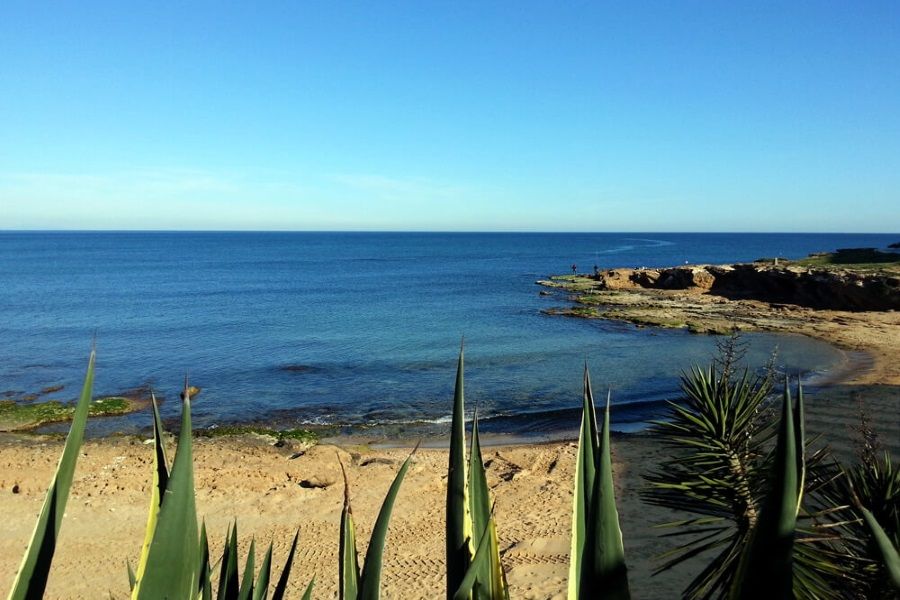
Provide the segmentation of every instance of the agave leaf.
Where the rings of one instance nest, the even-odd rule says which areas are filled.
[[[587,530],[581,568],[580,597],[625,600],[630,599],[623,541],[615,499],[615,494],[612,469],[610,435],[610,398],[608,394],[600,441],[600,446],[596,464],[596,471],[588,515]]]
[[[376,600],[380,599],[381,577],[384,550],[389,523],[394,504],[400,488],[411,463],[412,458],[418,448],[418,445],[404,462],[390,487],[381,507],[372,532],[359,582],[359,599],[364,600]]]
[[[217,595],[217,600],[236,600],[239,592],[239,582],[237,568],[237,540],[238,536],[237,529],[237,522],[235,522],[229,531],[223,551],[223,555],[221,561],[219,584]]]
[[[465,453],[464,373],[464,351],[461,346],[458,360],[451,426],[446,507],[446,544],[447,598],[451,598],[455,590],[459,588],[469,566],[473,551],[471,547],[473,535],[467,497],[467,467]]]
[[[272,552],[273,548],[271,543],[270,543],[260,568],[259,574],[254,587],[253,600],[266,600],[268,593],[269,577],[270,579]]]
[[[289,553],[281,574],[274,590],[272,600],[283,600],[285,594],[298,541],[299,531],[294,536]],[[313,583],[311,580],[304,598],[311,593]]]
[[[478,430],[477,409],[473,419],[472,438],[469,459],[469,480],[468,484],[470,512],[473,531],[484,531],[483,535],[493,535],[488,552],[489,560],[482,562],[478,573],[475,597],[479,599],[497,600],[505,597],[505,579],[499,555],[499,546],[491,511],[490,496],[484,465],[482,458]],[[481,539],[479,538],[476,545],[480,545]]]
[[[472,532],[485,532],[481,535],[488,535],[488,524],[491,519],[491,513],[490,500],[485,471],[480,449],[477,424],[477,409],[476,407],[472,428],[472,438],[469,455],[468,469],[467,496]],[[480,561],[477,569],[474,598],[479,599],[482,594],[478,594],[491,582],[490,561]],[[477,548],[481,541],[480,537],[473,540]],[[488,589],[486,597],[491,597]]]
[[[150,547],[143,579],[138,581],[137,599],[190,598],[197,588],[196,578],[200,555],[193,477],[192,436],[189,390],[185,383],[181,429],[175,459],[161,503],[155,531]]]
[[[147,565],[147,561],[151,544],[155,532],[159,512],[169,478],[168,463],[166,455],[164,442],[162,438],[162,427],[155,395],[151,391],[151,403],[153,419],[154,447],[154,468],[148,517],[145,529],[145,536],[138,565],[135,584],[132,588],[132,594],[135,599],[139,593],[140,583]]]
[[[209,582],[210,578],[209,551],[207,532],[204,519],[201,525],[200,538],[200,559],[198,569],[199,576],[198,579],[198,591],[202,597],[206,594],[211,594]]]
[[[41,598],[44,594],[55,549],[74,475],[75,467],[82,442],[91,399],[94,375],[95,351],[91,350],[90,356],[80,397],[76,405],[72,422],[58,466],[48,490],[30,542],[10,592],[9,599],[14,600]]]
[[[509,591],[505,572],[500,558],[499,547],[499,540],[495,521],[492,516],[489,522],[490,540],[489,539],[490,577],[490,584],[489,595],[479,597],[488,600],[509,600]]]
[[[487,523],[491,517],[490,495],[486,479],[486,474],[481,454],[478,426],[477,409],[473,419],[472,432],[472,437],[469,456],[468,481],[468,499],[473,531],[477,532],[482,531],[487,533]],[[476,547],[480,542],[480,537],[474,540]]]
[[[253,578],[255,567],[255,539],[251,539],[251,542],[244,569],[238,594],[238,600],[250,600],[253,595],[254,582]]]
[[[881,556],[882,562],[891,581],[896,590],[900,591],[900,555],[881,526],[870,511],[861,506],[857,508],[862,512],[863,518],[871,533],[878,551]]]
[[[490,547],[490,537],[489,533],[486,529],[481,532],[480,542],[472,559],[458,587],[451,596],[451,600],[466,600],[470,598],[475,587],[479,573],[483,572],[489,562]]]
[[[575,486],[573,496],[572,527],[568,589],[568,600],[577,600],[580,592],[581,567],[587,530],[588,512],[590,508],[596,468],[595,463],[598,448],[596,418],[588,368],[585,363],[583,379],[583,411],[576,458]]]
[[[201,600],[212,600],[211,566],[207,563],[201,568],[200,575],[200,596]]]
[[[354,600],[358,597],[360,573],[356,540],[356,534],[350,501],[349,483],[345,469],[339,457],[339,462],[344,480],[344,502],[341,519],[341,525],[339,543],[339,600]]]
[[[312,592],[315,582],[315,578],[312,579],[308,585],[303,596],[302,595],[302,600],[311,600],[312,596]]]
[[[758,522],[752,533],[739,565],[737,576],[732,583],[731,597],[739,600],[759,598],[793,598],[793,550],[796,522],[801,496],[800,484],[804,478],[804,466],[798,459],[802,457],[803,438],[803,425],[796,420],[803,417],[802,401],[800,397],[796,406],[792,406],[789,384],[786,380],[783,396],[782,412],[771,475],[771,483],[769,492],[763,503]]]

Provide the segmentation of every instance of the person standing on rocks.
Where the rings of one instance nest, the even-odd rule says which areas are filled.
[[[571,267],[572,269],[573,275],[577,274],[577,266],[574,262]]]

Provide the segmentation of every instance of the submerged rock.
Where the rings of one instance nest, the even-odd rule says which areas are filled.
[[[192,399],[201,394],[202,388],[194,386],[190,386],[186,389]],[[181,399],[184,400],[185,398],[185,393],[183,390],[180,394]]]

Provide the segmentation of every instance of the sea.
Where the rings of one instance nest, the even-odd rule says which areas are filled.
[[[340,433],[392,436],[438,435],[448,427],[458,352],[464,342],[467,408],[477,410],[483,432],[547,439],[573,431],[579,421],[583,365],[589,366],[597,397],[611,394],[613,429],[632,432],[665,415],[667,401],[679,398],[679,377],[686,369],[711,362],[721,337],[605,321],[549,316],[543,310],[568,304],[564,295],[542,295],[536,281],[553,274],[607,268],[749,261],[763,257],[801,258],[812,252],[852,247],[886,247],[897,235],[824,234],[591,233],[43,232],[0,232],[0,395],[21,401],[70,400],[78,395],[91,345],[97,346],[95,395],[115,395],[150,386],[161,399],[164,419],[174,420],[180,412],[178,397],[185,379],[202,390],[193,403],[194,427],[210,428],[237,423],[259,423],[277,427],[322,427]],[[816,382],[835,376],[853,362],[847,354],[822,342],[797,335],[744,334],[747,367],[758,370],[776,350],[778,368]],[[151,422],[148,411],[91,420],[90,435],[145,431]]]

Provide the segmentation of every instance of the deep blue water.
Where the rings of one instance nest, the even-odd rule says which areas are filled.
[[[203,391],[194,405],[194,424],[202,427],[230,421],[276,421],[284,425],[310,422],[352,425],[443,420],[449,413],[458,345],[465,335],[467,364],[466,391],[470,408],[477,403],[488,430],[538,434],[574,426],[579,408],[582,364],[587,359],[597,391],[611,388],[617,427],[627,429],[659,414],[660,400],[676,396],[679,371],[711,359],[717,339],[678,331],[640,329],[624,324],[544,316],[541,309],[562,304],[562,299],[538,295],[537,279],[567,271],[573,262],[587,272],[595,264],[605,267],[741,261],[767,256],[803,257],[810,252],[844,247],[887,246],[897,235],[695,234],[208,233],[132,233],[4,232],[0,234],[0,391],[33,392],[54,384],[67,386],[49,398],[69,399],[77,395],[92,337],[96,332],[98,359],[96,393],[113,394],[149,383],[170,401],[163,405],[164,417],[178,414],[176,398],[186,372]],[[762,364],[777,344],[780,364],[789,369],[825,374],[844,357],[830,346],[800,336],[749,335],[751,364]],[[102,430],[145,427],[147,414],[103,420]]]

